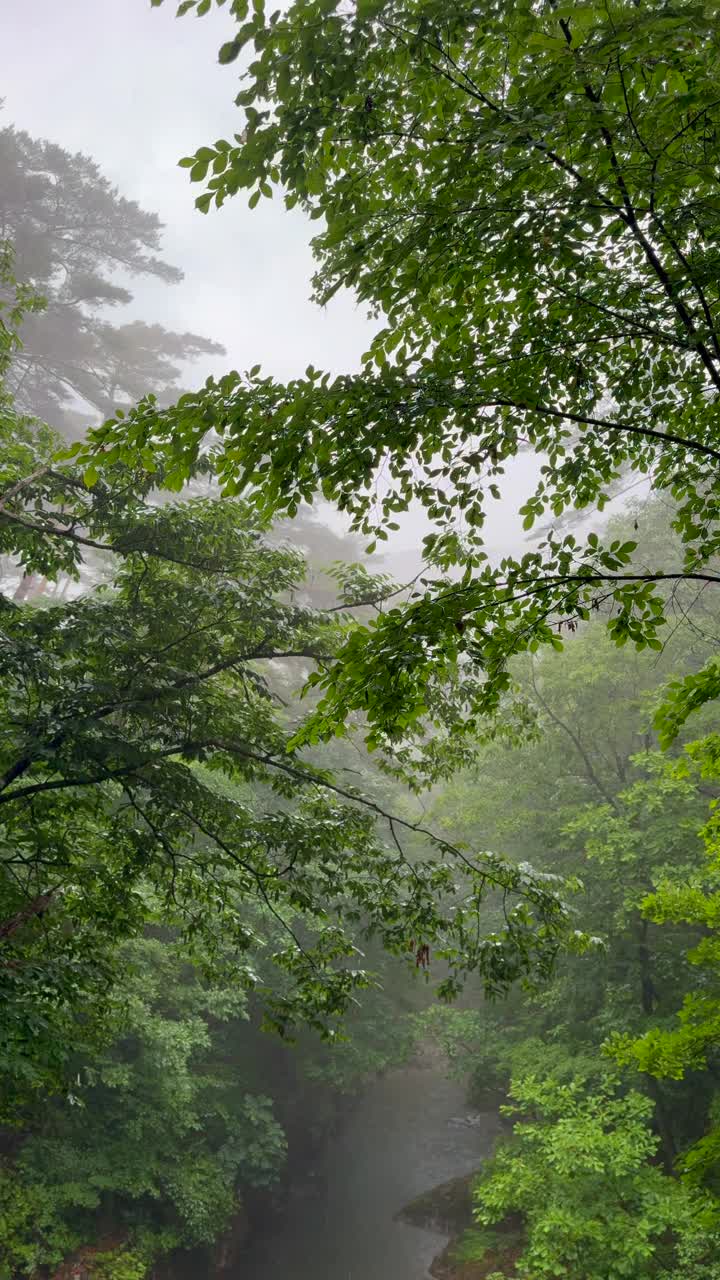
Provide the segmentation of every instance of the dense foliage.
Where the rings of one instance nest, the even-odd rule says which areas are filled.
[[[304,568],[299,554],[268,539],[244,503],[209,497],[158,507],[147,494],[153,478],[123,466],[94,483],[72,468],[59,470],[43,457],[44,434],[26,426],[24,440],[11,417],[14,444],[8,458],[1,523],[5,550],[20,556],[26,571],[72,571],[85,544],[117,556],[111,585],[34,610],[3,600],[3,697],[5,718],[0,795],[7,844],[2,935],[6,946],[46,950],[47,931],[58,921],[52,962],[62,965],[51,986],[62,990],[66,963],[76,978],[82,955],[102,956],[101,936],[109,941],[135,932],[146,911],[146,894],[156,894],[163,919],[176,923],[211,956],[221,939],[236,952],[238,978],[252,986],[269,982],[245,967],[242,958],[255,945],[255,930],[242,905],[250,898],[283,923],[287,938],[272,959],[291,975],[306,1017],[322,1026],[345,1007],[355,987],[367,981],[340,921],[366,918],[393,952],[408,951],[412,938],[442,947],[451,963],[449,991],[466,970],[482,969],[489,989],[500,989],[518,973],[543,967],[569,924],[555,885],[492,855],[462,853],[440,839],[410,859],[402,840],[419,832],[417,823],[388,813],[291,750],[292,718],[275,696],[267,664],[330,658],[342,629],[335,613],[323,614],[296,599]],[[488,941],[475,928],[485,894],[490,886],[503,886],[513,903],[505,928]],[[294,1019],[292,997],[275,994],[272,1002],[279,1025]],[[257,802],[244,802],[221,779],[261,788]],[[385,816],[395,838],[385,846],[373,834],[375,816]],[[315,923],[301,942],[289,917],[298,910]],[[61,923],[68,909],[78,924],[69,936]],[[264,787],[277,797],[269,807],[261,798]],[[6,971],[12,988],[19,979],[13,967]]]
[[[614,640],[657,649],[666,617],[660,584],[683,579],[716,582],[719,351],[717,264],[717,71],[720,46],[713,6],[697,3],[532,4],[373,0],[350,6],[302,0],[267,17],[263,4],[233,0],[238,34],[219,51],[222,64],[245,58],[239,131],[181,161],[206,188],[197,203],[205,211],[245,189],[253,205],[279,189],[319,221],[317,295],[321,302],[348,285],[383,322],[361,373],[331,379],[315,368],[285,386],[252,370],[230,373],[163,413],[144,400],[127,421],[108,422],[95,437],[95,448],[130,457],[139,446],[149,449],[179,485],[210,431],[218,434],[217,469],[228,494],[251,489],[263,510],[291,512],[320,490],[351,515],[357,529],[386,538],[396,515],[418,499],[436,526],[424,543],[435,570],[415,596],[349,637],[335,665],[319,679],[326,695],[308,735],[336,733],[352,709],[367,714],[372,742],[400,732],[427,710],[427,679],[468,659],[486,676],[469,696],[468,732],[478,713],[498,708],[514,653],[562,643],[558,631],[604,609]],[[673,497],[681,544],[672,560],[652,560],[637,538],[605,541],[596,533],[567,533],[561,519],[574,508],[602,508],[620,476],[631,474]],[[489,562],[481,539],[487,505],[509,493],[513,458],[530,449],[537,455],[538,483],[519,508],[526,528],[545,523],[538,542],[523,556]],[[180,11],[208,12],[204,1],[181,4]]]
[[[563,655],[517,664],[515,673],[538,711],[537,738],[518,747],[484,746],[475,767],[438,792],[432,817],[454,840],[471,839],[478,830],[509,852],[582,879],[584,890],[575,900],[579,925],[603,936],[605,946],[578,962],[567,957],[541,992],[515,993],[501,1006],[465,1000],[460,1008],[422,1015],[421,1027],[437,1036],[456,1072],[469,1075],[477,1106],[509,1102],[508,1119],[514,1126],[476,1186],[478,1229],[461,1246],[462,1257],[496,1259],[510,1275],[574,1275],[584,1280],[612,1280],[624,1276],[685,1276],[715,1280],[719,1218],[717,1068],[716,819],[707,815],[717,796],[717,744],[710,707],[686,727],[706,736],[660,752],[650,722],[670,679],[677,681],[717,650],[717,612],[689,588],[675,596],[676,627],[655,663],[612,644],[599,620],[572,637]],[[639,519],[651,540],[663,538],[658,508],[643,506],[623,521]]]
[[[707,1197],[694,1193],[663,1174],[662,1170],[650,1162],[659,1141],[650,1131],[651,1101],[634,1090],[618,1096],[612,1081],[599,1085],[591,1095],[583,1095],[576,1081],[564,1085],[528,1078],[512,1087],[510,1113],[520,1112],[512,1144],[500,1147],[487,1175],[476,1188],[477,1222],[493,1224],[513,1211],[522,1215],[527,1240],[516,1273],[531,1280],[555,1280],[560,1274],[618,1280],[662,1275],[663,1260],[672,1261],[673,1251],[668,1239],[682,1234],[696,1245],[702,1234],[717,1225],[717,1213]],[[665,1236],[665,1248],[657,1248]]]
[[[433,837],[402,804],[393,812],[387,784],[354,766],[351,781],[336,753],[335,770],[291,745],[301,714],[292,699],[296,665],[329,661],[352,619],[352,601],[388,588],[362,568],[335,571],[340,600],[322,611],[307,597],[303,555],[270,531],[248,504],[219,497],[199,465],[193,497],[162,501],[162,473],[123,463],[95,475],[67,460],[52,429],[20,414],[3,392],[0,545],[4,558],[0,678],[3,713],[0,789],[0,984],[2,988],[1,1245],[10,1274],[33,1275],[90,1241],[108,1245],[92,1263],[95,1275],[141,1276],[158,1250],[213,1242],[240,1210],[243,1190],[274,1178],[284,1162],[285,1129],[273,1112],[288,1102],[281,1082],[267,1096],[256,1032],[261,1022],[285,1034],[310,1027],[333,1042],[344,1017],[350,1041],[325,1057],[303,1050],[294,1088],[302,1098],[303,1079],[340,1093],[407,1050],[403,1028],[385,1024],[379,992],[359,1011],[357,993],[376,984],[382,947],[412,971],[426,966],[431,946],[447,959],[440,980],[450,994],[469,972],[482,972],[487,991],[503,990],[519,973],[546,973],[559,944],[573,929],[557,878]],[[13,284],[5,257],[4,364],[17,348],[17,329],[34,298]],[[481,926],[484,901],[498,887],[508,899],[505,919]],[[26,593],[16,588],[40,573],[50,583],[61,574],[70,590]],[[238,1059],[233,1046],[246,1019],[254,1029]],[[402,965],[393,982],[402,991]]]
[[[399,956],[421,970],[440,956],[440,993],[463,1001],[420,1016],[481,1101],[508,1099],[513,1128],[479,1178],[465,1258],[529,1280],[719,1279],[720,1220],[718,742],[711,703],[720,690],[717,600],[720,345],[717,182],[720,43],[714,7],[696,0],[559,4],[417,0],[297,0],[267,18],[262,0],[230,0],[239,31],[219,51],[224,66],[243,58],[240,131],[184,159],[204,213],[245,189],[253,206],[278,191],[318,222],[316,298],[351,286],[380,324],[360,373],[333,379],[312,367],[290,383],[234,371],[167,406],[174,358],[212,349],[194,338],[157,334],[140,361],[143,333],[109,329],[95,308],[127,296],[109,279],[106,238],[67,253],[47,231],[47,202],[59,192],[73,218],[92,205],[119,236],[130,270],[161,274],[155,220],[119,199],[91,163],[7,130],[1,137],[11,182],[1,208],[25,276],[50,295],[48,311],[4,269],[0,356],[9,393],[0,400],[0,551],[7,558],[2,590],[0,932],[4,1096],[0,1159],[0,1235],[6,1273],[31,1276],[93,1242],[95,1276],[139,1280],[158,1251],[213,1241],[284,1163],[292,1096],[319,1082],[340,1091],[407,1050],[389,1012],[402,1002]],[[350,516],[354,531],[385,542],[413,502],[427,513],[426,573],[404,591],[360,566],[335,569],[338,598],[309,599],[303,556],[271,529],[321,494]],[[504,500],[522,453],[535,455],[533,487],[517,504],[530,549],[493,563],[482,540],[489,502]],[[74,394],[111,416],[71,453],[25,407],[51,418]],[[261,1048],[261,1023],[301,1036],[290,1088],[274,1088],[278,1052]],[[329,756],[321,743],[358,727],[379,755],[348,783],[343,742]],[[650,497],[593,531],[586,517],[636,481]],[[427,819],[397,793],[397,780],[438,783]],[[63,574],[71,589],[34,599],[22,583]],[[395,994],[357,1002],[384,966]],[[344,1024],[351,1040],[332,1051],[306,1039],[308,1028],[335,1042]],[[305,716],[291,691],[310,672]],[[73,350],[83,366],[80,382],[62,373]],[[179,12],[207,13],[212,0],[183,0]]]

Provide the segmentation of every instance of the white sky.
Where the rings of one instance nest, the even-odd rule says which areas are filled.
[[[350,294],[338,295],[326,310],[308,301],[313,262],[309,246],[312,225],[298,212],[287,213],[281,199],[263,201],[251,212],[242,193],[206,217],[194,210],[195,189],[176,162],[198,146],[238,131],[243,120],[234,103],[239,66],[219,67],[217,49],[235,27],[223,8],[199,20],[191,14],[177,21],[174,0],[152,10],[148,0],[0,0],[0,47],[3,56],[0,95],[6,100],[0,121],[91,156],[125,196],[158,213],[166,225],[162,255],[186,273],[179,286],[135,279],[130,286],[135,293],[132,314],[175,330],[190,330],[224,343],[228,358],[194,366],[189,385],[224,367],[247,368],[258,362],[279,378],[301,373],[309,363],[334,372],[355,371],[373,329]],[[518,524],[513,511],[519,499],[494,508],[488,539],[497,546],[517,543]],[[426,522],[411,513],[389,549],[408,554],[417,547]],[[520,483],[526,462],[515,473]]]

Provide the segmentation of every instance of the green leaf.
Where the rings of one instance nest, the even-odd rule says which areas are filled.
[[[222,45],[218,54],[218,62],[223,65],[227,65],[235,61],[241,52],[242,44],[237,40],[232,40]]]

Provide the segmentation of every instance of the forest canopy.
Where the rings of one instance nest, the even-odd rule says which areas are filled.
[[[120,462],[92,480],[65,459],[50,429],[18,416],[8,399],[0,407],[4,445],[1,550],[23,569],[19,602],[2,595],[2,694],[4,717],[0,787],[6,874],[0,936],[14,957],[4,966],[6,1030],[22,1061],[62,1060],[66,1047],[59,1019],[85,988],[102,990],[107,948],[142,931],[149,911],[184,934],[209,966],[218,949],[243,985],[266,992],[268,1019],[282,1031],[300,1020],[328,1034],[359,988],[369,983],[353,931],[378,936],[395,955],[437,946],[450,965],[442,987],[451,995],[469,972],[483,972],[489,993],[503,989],[522,973],[545,972],[559,944],[575,935],[557,880],[489,853],[460,850],[422,826],[296,750],[291,739],[300,721],[283,696],[279,664],[330,662],[352,615],[342,603],[322,611],[301,598],[305,559],[270,533],[251,506],[213,493],[163,504],[156,499],[163,475]],[[109,560],[108,582],[43,607],[22,608],[23,582],[34,575],[81,577],[86,549]],[[252,903],[286,935],[257,971],[245,958],[264,943],[258,937]],[[486,934],[479,917],[490,890],[501,891],[506,905],[503,927]],[[266,964],[284,969],[289,982],[273,985]],[[22,292],[13,311],[16,324],[25,299]],[[359,571],[364,589],[372,589],[372,577]],[[292,922],[302,913],[302,937]]]
[[[173,484],[182,485],[200,449],[210,446],[225,493],[248,493],[264,512],[291,514],[321,491],[373,540],[386,537],[411,502],[420,502],[433,526],[424,542],[432,571],[413,597],[349,638],[332,669],[319,679],[325,695],[307,737],[332,735],[355,709],[367,716],[371,743],[396,734],[427,710],[424,692],[428,674],[470,661],[483,675],[469,702],[467,724],[498,707],[509,682],[508,663],[519,652],[561,644],[561,632],[601,610],[616,641],[658,649],[666,617],[664,586],[683,580],[716,583],[719,344],[718,330],[716,161],[718,36],[713,6],[696,3],[537,5],[369,1],[355,6],[304,0],[267,16],[263,3],[233,2],[238,34],[219,51],[223,65],[242,58],[238,132],[180,161],[204,190],[195,203],[205,212],[246,191],[251,205],[279,193],[317,220],[315,293],[320,304],[346,286],[383,322],[359,374],[331,378],[316,368],[284,385],[256,369],[228,374],[163,412],[150,400],[94,433],[92,453],[112,459],[149,449]],[[669,561],[650,561],[641,536],[608,542],[585,521],[569,529],[568,516],[601,511],[620,483],[635,478],[670,500],[682,550]],[[537,456],[537,482],[519,509],[525,528],[539,533],[526,555],[489,562],[482,534],[488,506],[512,492],[512,459],[529,450]],[[716,690],[715,664],[687,692],[695,703]],[[180,13],[208,12],[206,2],[180,5]]]
[[[315,223],[316,302],[349,288],[378,325],[358,372],[333,376],[317,367],[281,382],[254,364],[181,392],[184,363],[223,352],[211,339],[107,318],[131,300],[124,276],[179,277],[160,255],[160,220],[119,194],[94,161],[8,127],[0,133],[0,705],[0,1084],[0,1280],[36,1279],[80,1264],[94,1280],[144,1280],[172,1249],[214,1248],[282,1174],[297,1136],[328,1135],[340,1098],[428,1042],[440,1047],[481,1110],[499,1108],[507,1130],[469,1192],[474,1225],[450,1260],[487,1280],[719,1280],[720,799],[718,540],[720,333],[718,153],[720,42],[714,6],[693,0],[562,4],[417,0],[298,0],[268,16],[262,0],[226,0],[237,29],[219,50],[220,76],[240,76],[237,131],[182,158],[204,215],[243,193],[252,208],[278,197]],[[401,583],[370,561],[318,566],[307,510],[323,498],[374,553],[410,510],[424,520],[423,569]],[[494,504],[514,505],[527,550],[492,555],[485,529]],[[179,15],[204,17],[212,0],[182,0]],[[321,550],[354,544],[313,525]],[[430,979],[442,1002],[425,1001],[416,978]]]

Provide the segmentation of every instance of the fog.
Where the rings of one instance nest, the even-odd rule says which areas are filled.
[[[455,310],[436,307],[437,330],[462,307],[458,405],[473,404],[475,335],[489,333],[508,447],[527,448],[525,415],[552,418],[542,483],[559,525],[600,535],[473,578],[431,585],[419,604],[359,627],[374,602],[343,520],[326,501],[267,531],[198,468],[177,501],[135,421],[116,418],[119,447],[94,460],[59,445],[152,391],[161,407],[210,376],[259,364],[282,383],[313,365],[338,375],[358,371],[375,327],[348,291],[323,310],[311,301],[313,223],[276,196],[251,211],[242,195],[204,217],[179,158],[239,130],[238,65],[219,67],[216,50],[235,30],[226,5],[177,21],[171,0],[0,0],[0,738],[0,1280],[555,1280],[720,1280],[720,959],[718,490],[720,302],[715,283],[720,212],[706,173],[718,170],[720,36],[703,7],[675,0],[669,37],[663,6],[568,7],[497,5],[465,7],[443,46],[434,0],[348,12],[347,46],[298,0],[294,41],[311,36],[311,114],[319,65],[373,91],[333,119],[358,142],[358,216],[367,222],[363,165],[377,162],[392,219],[418,212],[430,228],[408,304],[428,309],[451,286]],[[543,459],[526,451],[508,466],[485,529],[490,558],[526,548],[517,515]],[[428,516],[413,506],[372,565],[406,583],[418,570]],[[381,113],[386,74],[389,100],[418,125],[429,174],[415,189],[416,128]],[[561,58],[586,71],[575,30],[590,50],[585,91],[558,92]],[[386,15],[418,13],[417,44]],[[355,442],[348,444],[348,484],[362,484]],[[694,39],[672,38],[685,5]],[[558,217],[560,253],[545,232]]]
[[[158,322],[173,330],[192,330],[222,343],[229,354],[194,364],[186,377],[190,386],[227,367],[248,368],[257,363],[281,379],[301,374],[309,363],[335,373],[355,371],[376,327],[349,293],[339,293],[325,309],[310,301],[313,261],[310,243],[313,226],[298,209],[288,212],[280,198],[263,202],[252,212],[241,195],[205,217],[194,209],[194,188],[176,162],[199,146],[238,130],[240,119],[234,104],[239,64],[220,68],[216,51],[234,25],[225,10],[215,8],[204,18],[176,19],[174,2],[153,10],[147,0],[69,0],[60,6],[52,0],[4,0],[2,26],[4,108],[0,121],[91,156],[124,196],[157,213],[165,224],[162,256],[185,272],[182,283],[170,287],[154,278],[132,280],[133,304],[111,314],[116,322],[134,318]],[[529,459],[520,459],[510,470],[504,503],[491,505],[486,530],[491,554],[518,548],[523,542],[516,510],[536,469]],[[419,510],[406,515],[388,550],[395,572],[415,570],[420,540],[428,525]],[[324,504],[321,517],[340,530],[343,521]]]

